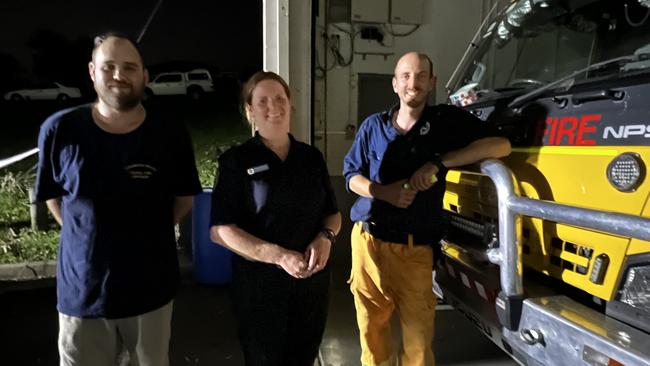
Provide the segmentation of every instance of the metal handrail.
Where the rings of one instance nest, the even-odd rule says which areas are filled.
[[[589,209],[519,196],[516,190],[516,180],[512,172],[500,160],[490,159],[480,163],[481,172],[490,178],[496,186],[498,201],[499,235],[499,242],[498,255],[494,256],[491,262],[500,266],[500,274],[502,291],[507,297],[523,296],[521,246],[519,233],[521,223],[517,221],[520,215],[528,216],[598,231],[619,236],[633,238],[650,241],[650,219],[633,215]]]
[[[0,169],[7,167],[11,165],[27,158],[37,153],[38,153],[39,149],[37,148],[33,148],[29,150],[19,154],[3,159],[0,160]]]

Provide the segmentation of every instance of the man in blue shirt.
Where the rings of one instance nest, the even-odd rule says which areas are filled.
[[[36,184],[37,199],[44,201],[57,221],[62,227],[57,269],[57,306],[59,313],[59,349],[61,365],[114,365],[122,350],[128,351],[132,364],[155,366],[168,365],[168,348],[171,331],[172,300],[180,283],[174,231],[174,224],[191,209],[192,197],[201,190],[189,135],[181,126],[147,112],[141,103],[147,78],[141,55],[132,41],[118,34],[108,34],[96,38],[89,70],[98,98],[95,103],[61,111],[48,118],[41,127],[39,138],[39,161]]]
[[[356,222],[352,232],[352,271],[350,286],[354,296],[362,350],[361,363],[368,366],[396,364],[396,358],[391,348],[390,319],[395,309],[400,319],[403,339],[403,349],[400,355],[400,366],[431,366],[435,363],[431,347],[433,335],[436,298],[432,291],[433,246],[438,244],[444,229],[441,222],[442,200],[445,189],[445,175],[448,168],[463,166],[487,158],[497,158],[510,154],[509,140],[499,137],[472,114],[456,107],[444,105],[430,107],[426,105],[427,96],[435,86],[435,77],[431,60],[424,54],[411,52],[402,56],[396,65],[392,85],[401,102],[387,111],[371,115],[362,123],[353,144],[344,161],[344,173],[348,189],[360,196],[351,209],[351,219]]]

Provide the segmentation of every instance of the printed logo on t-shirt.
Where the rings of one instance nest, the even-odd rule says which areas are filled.
[[[420,135],[427,135],[430,130],[430,123],[427,121],[420,129]]]
[[[125,169],[129,175],[133,179],[149,179],[157,170],[156,168],[150,165],[146,164],[132,164],[125,167]]]

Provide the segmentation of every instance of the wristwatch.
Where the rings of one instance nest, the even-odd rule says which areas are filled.
[[[325,227],[320,230],[320,231],[326,238],[327,239],[333,244],[336,242],[336,238],[337,238],[335,233],[332,229]]]

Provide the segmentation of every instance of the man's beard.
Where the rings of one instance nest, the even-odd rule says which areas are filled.
[[[404,92],[405,99],[404,103],[411,108],[415,108],[419,107],[427,102],[427,95],[422,90],[418,89],[417,90],[417,95],[409,98],[411,99],[406,99],[406,93],[408,92]]]
[[[419,107],[425,103],[427,101],[425,100],[421,100],[413,99],[406,102],[407,106],[411,108],[415,108]]]
[[[416,108],[421,106],[426,103],[427,99],[425,94],[424,96],[420,94],[406,101],[405,102],[408,107],[412,108]]]
[[[123,93],[117,94],[110,90],[110,87],[103,88],[101,92],[98,91],[98,98],[111,107],[119,111],[127,111],[132,109],[139,105],[143,99],[145,86],[144,82],[139,88],[134,85],[130,85],[131,89],[129,93]]]

